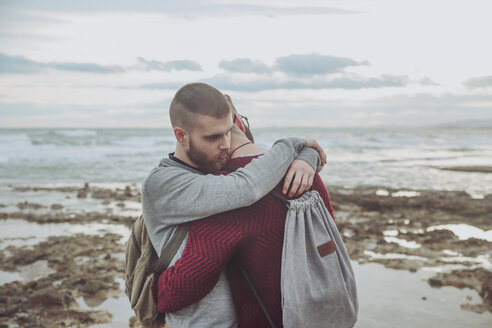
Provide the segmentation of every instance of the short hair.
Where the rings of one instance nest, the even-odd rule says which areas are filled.
[[[229,103],[221,92],[215,88],[205,83],[190,83],[179,89],[172,100],[169,111],[171,123],[173,127],[180,126],[186,129],[193,129],[195,119],[192,114],[198,114],[210,116],[217,118],[222,118],[227,115],[231,115],[231,111]]]

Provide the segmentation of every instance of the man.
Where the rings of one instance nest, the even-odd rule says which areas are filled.
[[[251,206],[222,213],[194,222],[190,225],[188,239],[183,255],[174,265],[161,274],[158,283],[158,309],[162,312],[173,312],[197,302],[211,291],[219,279],[221,273],[231,259],[235,260],[228,267],[228,277],[238,318],[238,327],[270,327],[269,323],[249,285],[245,282],[242,270],[246,271],[251,282],[257,292],[274,324],[278,327],[282,327],[281,292],[280,288],[281,262],[284,228],[287,209],[284,204],[271,195],[267,195]],[[266,150],[254,144],[249,129],[236,111],[231,101],[236,123],[232,130],[231,141],[231,159],[224,169],[216,174],[227,174],[247,164]],[[317,174],[314,179],[313,188],[318,191],[333,216],[333,210],[326,188]],[[275,189],[280,192],[281,187],[280,183]]]
[[[259,200],[277,185],[295,158],[308,160],[313,168],[326,163],[326,157],[320,146],[312,139],[289,138],[277,141],[268,152],[260,158],[252,160],[250,164],[226,176],[203,174],[216,171],[229,161],[230,133],[233,126],[229,104],[221,92],[210,86],[202,83],[193,83],[182,87],[176,94],[170,106],[170,116],[177,142],[175,153],[161,160],[158,167],[154,168],[145,179],[142,185],[142,200],[144,219],[150,239],[158,254],[161,254],[176,229],[176,225],[197,220],[215,214],[241,207],[248,206]],[[175,326],[196,326],[197,321],[211,327],[234,327],[230,323],[235,321],[235,314],[230,308],[231,300],[227,282],[223,274],[207,299],[207,303],[198,305],[180,313],[174,313],[167,318],[172,328],[172,318],[181,324]],[[306,189],[311,178],[304,167],[289,175],[285,182],[286,187],[292,184],[289,195],[301,193]],[[320,163],[319,157],[313,158],[313,151],[305,146],[316,148],[322,155]],[[178,258],[184,247],[185,242],[177,256]]]

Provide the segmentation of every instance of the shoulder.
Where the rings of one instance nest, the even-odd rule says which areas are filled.
[[[182,168],[175,166],[160,166],[152,169],[146,176],[143,181],[142,186],[142,193],[145,193],[147,191],[151,191],[155,188],[162,185],[162,184],[170,181],[177,177],[187,173],[191,174],[193,173],[188,172]]]
[[[263,153],[260,153],[256,154],[248,155],[232,158],[226,165],[226,166],[223,171],[231,172],[244,167],[248,165],[251,161],[263,155]]]

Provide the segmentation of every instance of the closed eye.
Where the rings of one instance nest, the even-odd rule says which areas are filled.
[[[208,141],[214,141],[219,139],[223,137],[224,137],[224,135],[222,134],[214,134],[212,135],[204,136],[204,139]],[[230,133],[232,129],[232,126],[227,133],[225,135],[226,136],[228,136]]]
[[[204,139],[208,140],[209,141],[213,141],[221,138],[223,135],[218,134],[216,135],[212,135],[204,137]]]

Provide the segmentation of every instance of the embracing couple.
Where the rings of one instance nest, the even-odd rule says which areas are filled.
[[[287,207],[270,193],[274,189],[288,199],[296,198],[311,188],[318,192],[333,217],[333,211],[327,190],[317,173],[326,162],[326,155],[314,139],[290,138],[278,140],[269,151],[255,144],[247,119],[236,111],[230,98],[211,86],[203,83],[191,83],[178,90],[170,105],[170,117],[177,143],[175,152],[164,158],[148,175],[142,184],[142,199],[144,219],[150,239],[157,253],[161,254],[180,224],[188,224],[189,230],[169,268],[162,273],[154,285],[158,311],[165,312],[168,327],[283,327],[280,280],[282,248]]]

